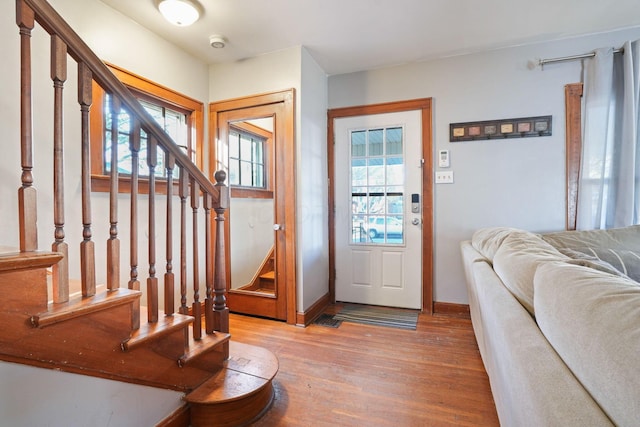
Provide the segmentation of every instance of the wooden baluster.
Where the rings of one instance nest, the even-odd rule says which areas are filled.
[[[89,113],[92,102],[92,73],[88,66],[83,63],[78,63],[78,99],[81,109],[81,178],[83,237],[80,247],[81,263],[81,271],[82,293],[84,297],[95,295],[96,284],[95,273],[95,251],[91,228],[91,176],[90,161],[91,157],[90,146],[90,138]]]
[[[157,143],[154,138],[149,134],[147,148],[147,162],[149,169],[149,198],[148,206],[149,244],[148,251],[149,257],[149,276],[147,279],[147,294],[148,316],[148,322],[153,323],[158,322],[158,280],[156,276],[156,269],[155,264],[156,260],[155,235],[155,167],[157,164]]]
[[[140,290],[140,283],[138,279],[138,207],[139,185],[139,164],[140,136],[140,123],[137,119],[133,118],[132,131],[130,135],[130,148],[132,155],[132,173],[130,185],[130,193],[131,197],[130,204],[130,279],[128,283],[128,288],[134,290]],[[140,308],[138,304],[134,304],[132,315],[133,329],[139,329],[140,325]]]
[[[198,239],[198,222],[197,218],[199,206],[200,194],[199,184],[192,177],[190,181],[191,189],[191,205],[193,212],[193,231],[192,235],[193,251],[193,280],[194,300],[192,306],[192,314],[195,319],[193,325],[193,335],[194,339],[201,339],[202,334],[201,327],[202,320],[201,315],[201,305],[199,299],[199,259],[198,252],[199,248]]]
[[[186,236],[187,232],[186,221],[187,214],[186,201],[188,194],[188,180],[187,175],[183,168],[180,169],[179,184],[179,195],[181,204],[180,221],[180,271],[181,303],[179,311],[182,314],[188,314],[189,310],[187,304],[187,261],[186,250],[187,243]]]
[[[166,183],[167,187],[166,228],[166,271],[164,277],[164,306],[165,316],[173,315],[175,310],[174,297],[175,292],[174,288],[173,257],[173,173],[175,165],[175,159],[173,155],[165,153],[165,160],[167,175],[167,179]]]
[[[216,171],[215,176],[216,183],[215,186],[219,190],[218,203],[215,207],[216,217],[215,254],[214,298],[214,312],[215,330],[227,333],[229,332],[229,310],[226,304],[226,286],[227,282],[226,273],[225,248],[225,230],[224,223],[225,219],[224,214],[229,205],[229,189],[224,183],[226,176],[226,172],[222,171]]]
[[[67,302],[69,298],[68,245],[65,240],[64,224],[65,220],[64,209],[64,160],[63,137],[63,90],[67,75],[67,46],[58,36],[54,35],[51,38],[51,76],[54,88],[54,153],[53,157],[54,179],[54,222],[55,226],[54,239],[52,246],[52,251],[62,253],[63,257],[59,262],[53,265],[52,278],[53,299],[54,303]]]
[[[19,225],[20,251],[37,251],[37,193],[33,185],[33,177],[32,173],[33,165],[32,114],[32,104],[31,89],[32,83],[31,68],[31,32],[34,27],[34,11],[22,1],[18,0],[16,4],[16,22],[19,27],[20,37],[21,67],[21,100],[21,161],[22,173],[21,177],[22,185],[18,191],[19,213]]]
[[[111,96],[111,159],[110,182],[110,228],[109,232],[110,236],[107,242],[107,288],[114,291],[120,287],[120,242],[118,238],[117,221],[118,223],[118,191],[119,187],[118,160],[118,128],[120,109],[120,101],[117,97]]]
[[[212,198],[209,193],[205,193],[203,197],[204,199],[205,223],[205,257],[206,279],[205,317],[205,329],[207,334],[214,333],[213,297],[213,269],[212,246],[211,223]]]

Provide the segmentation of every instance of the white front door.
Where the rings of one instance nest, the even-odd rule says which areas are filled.
[[[422,226],[421,221],[422,199],[422,166],[421,111],[413,111],[370,115],[335,119],[335,137],[334,158],[335,182],[335,231],[336,301],[418,309],[422,309]]]

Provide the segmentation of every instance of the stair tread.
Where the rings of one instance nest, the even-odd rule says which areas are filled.
[[[278,360],[272,352],[263,348],[242,343],[230,341],[230,357],[225,363],[225,367],[184,398],[187,402],[199,404],[217,404],[237,400],[254,393],[269,384],[278,372]]]
[[[142,321],[139,329],[133,332],[130,338],[122,343],[121,348],[122,346],[123,351],[128,351],[142,344],[156,339],[160,337],[173,332],[179,329],[185,328],[192,324],[194,320],[192,316],[175,313],[173,315],[169,316],[160,315],[158,322],[149,323],[151,322]],[[140,313],[144,313],[142,309]]]
[[[188,347],[178,361],[179,366],[183,366],[196,359],[203,354],[215,349],[220,345],[229,341],[231,334],[220,332],[215,332],[211,334],[204,334],[201,339],[197,340],[193,339],[193,334],[189,333],[189,338]]]
[[[271,280],[275,279],[275,271],[272,270],[272,271],[267,272],[259,276],[262,279],[271,279]]]
[[[38,251],[22,252],[17,248],[5,246],[0,246],[0,272],[12,271],[25,269],[38,268],[44,268],[49,267],[55,264],[62,258],[62,254],[57,252],[43,251]]]
[[[40,328],[71,319],[84,315],[117,306],[131,303],[140,298],[141,292],[124,288],[119,288],[115,290],[100,292],[90,297],[82,297],[81,295],[70,298],[68,302],[55,304],[50,302],[47,312],[42,312],[32,316],[31,321],[33,325]]]

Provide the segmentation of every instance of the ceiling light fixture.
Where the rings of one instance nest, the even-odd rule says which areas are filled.
[[[200,16],[200,11],[197,5],[190,0],[160,0],[157,7],[166,20],[175,25],[180,26],[189,26],[198,20]]]

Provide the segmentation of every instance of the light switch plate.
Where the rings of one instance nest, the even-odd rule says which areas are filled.
[[[453,171],[436,171],[435,174],[435,183],[438,184],[443,184],[452,183],[454,182],[453,177]]]

